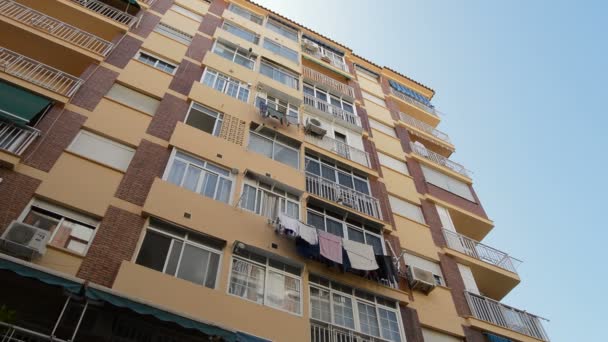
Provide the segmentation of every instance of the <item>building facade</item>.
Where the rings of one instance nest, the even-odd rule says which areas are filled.
[[[474,191],[470,171],[450,158],[455,149],[448,136],[436,128],[441,120],[431,101],[435,91],[389,68],[372,63],[340,43],[254,3],[243,0],[0,0],[0,280],[0,331],[4,341],[156,341],[309,341],[313,342],[396,341],[420,342],[549,341],[540,317],[499,302],[520,282],[517,259],[481,242],[493,227]]]

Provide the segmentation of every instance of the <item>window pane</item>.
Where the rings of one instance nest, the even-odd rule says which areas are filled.
[[[352,189],[354,188],[352,175],[343,173],[342,172],[338,172],[338,183]]]
[[[193,107],[190,111],[187,118],[186,123],[191,126],[199,129],[210,134],[215,134],[214,130],[216,123],[218,114],[211,111],[205,110],[200,110]]]
[[[307,158],[305,162],[306,164],[306,172],[308,172],[318,176],[321,175],[320,165],[318,162]]]
[[[204,178],[203,185],[201,188],[201,194],[207,197],[214,198],[216,188],[218,179],[218,175],[206,172]]]
[[[47,231],[53,232],[59,222],[60,217],[53,217],[34,208],[30,212],[22,222]]]
[[[298,219],[299,217],[299,205],[296,203],[292,203],[294,202],[287,201],[286,205],[285,214],[290,217]]]
[[[251,211],[255,211],[256,193],[256,189],[253,187],[249,185],[245,185],[244,188],[242,197],[241,202],[241,207],[245,208]]]
[[[312,226],[316,227],[318,229],[325,230],[325,221],[323,216],[309,211],[307,213],[307,223]]]
[[[382,332],[382,337],[389,340],[398,342],[402,340],[401,339],[399,328],[399,325],[397,320],[397,316],[395,312],[380,308],[378,309],[380,316],[380,324]]]
[[[187,170],[185,179],[183,185],[183,187],[192,191],[196,191],[199,178],[201,171],[201,170],[196,167],[194,167],[190,165]]]
[[[91,240],[94,230],[93,228],[86,226],[70,220],[64,219],[54,235],[53,240],[48,243],[51,245],[72,250],[73,251],[82,254],[86,251],[86,247]]]
[[[210,254],[208,251],[189,245],[185,245],[177,276],[182,279],[190,281],[199,284],[204,284],[205,277]]]
[[[366,244],[371,245],[373,248],[376,255],[384,255],[382,241],[380,237],[367,233],[365,235],[366,240]]]
[[[171,249],[165,270],[165,273],[174,276],[177,269],[178,262],[181,255],[183,243],[182,242],[177,240],[173,240],[173,245],[172,243]]]
[[[186,167],[187,166],[185,162],[175,159],[171,167],[171,169],[168,176],[168,181],[179,186],[181,183],[185,173]]]
[[[210,253],[209,265],[208,266],[205,284],[206,287],[211,288],[215,288],[215,284],[216,282],[219,265],[219,261],[220,257],[219,254],[214,253]]]
[[[363,232],[357,229],[355,229],[352,227],[348,227],[348,239],[354,241],[356,241],[361,243],[365,243],[365,237]]]
[[[203,81],[204,84],[210,87],[213,87],[214,81],[215,83],[216,73],[214,72],[208,72],[208,70],[205,74]]]
[[[366,181],[353,177],[354,183],[354,189],[358,191],[366,194],[370,194],[369,193],[368,183]]]
[[[216,200],[226,203],[229,203],[230,199],[230,196],[232,181],[228,180],[224,178],[220,178],[219,183],[219,184],[216,196]]]
[[[311,287],[310,289],[311,301],[311,314],[312,318],[323,321],[331,323],[330,299],[329,292],[327,291]]]
[[[264,299],[264,268],[239,259],[233,259],[232,270],[229,289],[229,293],[254,301],[258,303],[262,304]]]
[[[268,157],[272,158],[272,149],[273,142],[256,134],[250,134],[249,145],[249,149],[255,152],[259,153]]]
[[[298,152],[283,146],[275,143],[274,154],[274,159],[278,161],[291,166],[298,169],[299,161],[299,154]]]
[[[335,182],[336,180],[336,173],[334,169],[330,167],[323,164],[321,164],[321,173],[322,177],[332,181]]]
[[[358,305],[359,317],[361,332],[374,336],[380,336],[377,316],[375,307],[359,302]]]
[[[334,323],[348,328],[354,329],[354,322],[352,302],[350,298],[338,295],[339,294],[333,294]]]
[[[136,261],[137,264],[162,272],[169,247],[171,242],[171,238],[152,231],[148,230],[143,242]]]
[[[342,237],[344,236],[343,226],[342,222],[335,221],[330,219],[326,219],[327,232]]]
[[[300,313],[300,280],[269,270],[267,284],[267,305],[275,307],[294,313]]]

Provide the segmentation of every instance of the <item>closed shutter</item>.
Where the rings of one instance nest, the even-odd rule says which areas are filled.
[[[126,87],[119,84],[114,84],[107,94],[106,96],[116,101],[140,111],[146,113],[150,115],[154,115],[157,109],[160,104],[160,101],[156,99]]]
[[[461,264],[457,264],[462,278],[463,279],[466,291],[479,295],[480,294],[474,278],[471,270],[470,267]]]
[[[455,194],[466,199],[470,201],[475,202],[475,200],[468,184],[452,178],[442,173],[428,167],[424,165],[421,165],[422,170],[426,181],[445,190]]]
[[[127,168],[134,154],[134,150],[129,147],[92,133],[85,131],[80,131],[80,132],[68,148],[69,151],[119,170],[126,171]]]
[[[409,175],[408,169],[407,168],[407,164],[403,161],[394,158],[382,153],[378,152],[378,154],[379,160],[381,165],[385,166],[401,173]]]
[[[424,217],[420,206],[416,205],[410,203],[395,197],[389,195],[389,200],[392,210],[394,213],[420,223],[425,223]]]

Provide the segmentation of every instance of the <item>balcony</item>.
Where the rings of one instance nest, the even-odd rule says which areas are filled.
[[[439,112],[433,107],[431,107],[395,89],[391,87],[391,93],[395,96],[404,101],[422,110],[435,116],[438,116]]]
[[[303,76],[319,86],[328,88],[328,90],[337,92],[341,95],[345,96],[352,99],[355,97],[354,89],[350,86],[347,85],[321,73],[309,67],[303,66]]]
[[[402,112],[399,112],[399,117],[401,121],[414,128],[430,135],[435,138],[441,140],[442,142],[451,146],[451,142],[447,134],[436,129],[432,126],[411,116],[406,114]]]
[[[424,147],[414,143],[410,143],[413,152],[419,156],[431,161],[459,174],[470,179],[471,175],[470,171],[460,164],[456,163],[445,157]]]
[[[4,72],[10,75],[26,81],[53,92],[66,97],[71,97],[76,92],[83,82],[81,79],[68,74],[44,64],[7,49],[0,47],[0,71]]]
[[[26,126],[19,126],[8,122],[0,121],[0,150],[5,151],[16,156],[20,156],[40,133],[37,129]]]
[[[137,21],[137,17],[101,2],[96,0],[70,0],[71,2],[79,5],[91,11],[109,19],[119,24],[124,25],[130,28]]]
[[[525,335],[530,336],[543,341],[549,341],[548,336],[541,323],[544,319],[521,310],[516,309],[486,297],[467,292],[465,292],[465,296],[473,317]]]
[[[493,248],[456,232],[444,229],[443,230],[443,234],[446,240],[448,247],[458,251],[474,258],[509,271],[517,274],[516,265],[521,264],[520,260],[510,257],[508,254]]]
[[[388,341],[380,338],[371,336],[365,334],[322,322],[312,321],[310,322],[311,338],[311,342],[388,342]]]
[[[0,0],[0,16],[17,22],[34,29],[34,30],[64,41],[82,49],[86,51],[102,57],[106,57],[113,47],[112,43],[92,34],[81,30],[71,25],[15,2],[10,0]]]
[[[327,135],[320,137],[314,136],[306,133],[305,137],[305,141],[309,142],[315,145],[324,149],[332,152],[342,157],[362,165],[366,167],[370,167],[369,154],[366,152],[353,147],[343,142],[327,136]]]
[[[357,131],[361,131],[362,127],[360,118],[355,114],[347,111],[341,108],[328,103],[308,94],[304,94],[304,104],[310,108],[316,113],[331,120],[335,120],[337,119],[336,123],[340,123],[347,126],[347,127],[356,129]]]
[[[312,194],[326,199],[336,203],[353,209],[366,215],[382,220],[382,215],[378,199],[366,194],[315,175],[307,173],[306,176],[306,191]]]

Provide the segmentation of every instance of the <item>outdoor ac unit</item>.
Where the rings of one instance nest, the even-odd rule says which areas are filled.
[[[411,265],[407,267],[409,284],[411,288],[415,290],[419,290],[426,294],[430,293],[435,287],[435,280],[432,272]]]
[[[324,136],[327,132],[327,130],[325,129],[320,121],[314,118],[307,118],[305,127],[305,131],[308,132],[312,133],[318,136]]]
[[[1,245],[3,250],[20,257],[31,258],[35,256],[41,256],[45,254],[46,250],[46,245],[50,237],[50,232],[21,222],[13,221],[8,227],[0,239],[2,243]]]

